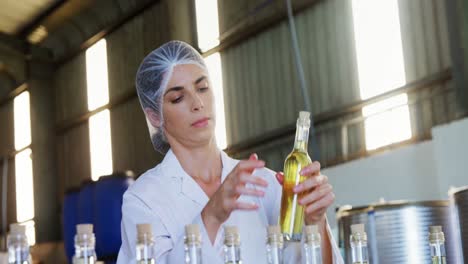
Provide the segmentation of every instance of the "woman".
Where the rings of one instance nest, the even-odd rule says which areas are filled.
[[[151,223],[155,240],[154,252],[157,263],[184,263],[184,226],[194,222],[201,227],[203,239],[202,251],[204,264],[223,263],[222,252],[223,225],[235,225],[239,227],[242,243],[241,250],[244,263],[251,264],[266,263],[265,248],[266,226],[270,224],[277,224],[280,207],[282,174],[273,172],[265,167],[265,163],[252,154],[249,159],[240,161],[232,159],[217,147],[214,132],[216,117],[214,109],[215,102],[208,72],[203,59],[198,52],[186,43],[178,41],[170,41],[149,54],[143,61],[138,70],[136,78],[136,86],[141,105],[146,117],[154,149],[166,155],[159,165],[143,174],[125,193],[122,208],[122,244],[118,259],[118,264],[131,263],[135,260],[136,225],[142,223]],[[332,204],[334,197],[326,176],[320,175],[320,165],[316,162],[302,170],[302,174],[310,177],[303,183],[296,187],[296,192],[313,190],[299,202],[306,206],[305,223],[319,225],[323,240],[322,247],[324,263],[343,263],[339,251],[330,234],[325,216],[326,208]],[[292,256],[290,263],[297,262]]]

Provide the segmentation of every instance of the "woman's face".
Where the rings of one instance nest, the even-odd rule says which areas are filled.
[[[166,136],[170,144],[173,144],[174,140],[183,145],[193,147],[202,145],[214,140],[215,115],[214,110],[214,94],[207,73],[201,68],[195,65],[187,64],[185,65],[178,65],[174,68],[166,89],[163,95],[163,113],[164,125]]]

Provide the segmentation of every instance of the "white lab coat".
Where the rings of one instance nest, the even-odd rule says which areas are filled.
[[[202,189],[183,169],[173,152],[169,150],[162,163],[144,173],[124,194],[122,210],[123,217],[121,226],[122,244],[119,252],[117,264],[135,263],[135,248],[137,235],[136,225],[142,223],[151,223],[155,242],[153,249],[157,264],[178,264],[185,263],[184,252],[184,228],[186,224],[194,223],[200,226],[202,234],[202,256],[204,264],[212,264],[223,263],[223,226],[219,229],[214,245],[210,242],[200,214],[209,199]],[[266,263],[265,241],[266,237],[266,226],[270,224],[277,224],[280,209],[281,197],[281,187],[277,181],[274,172],[266,168],[257,170],[253,173],[264,178],[269,182],[263,198],[247,196],[240,196],[240,200],[258,203],[260,208],[256,211],[234,211],[223,225],[236,225],[239,229],[241,240],[241,252],[243,263],[248,264],[259,264]],[[286,245],[285,256],[285,263],[299,263],[300,243]],[[239,161],[231,158],[221,151],[222,165],[222,182]],[[328,227],[328,233],[332,242],[334,263],[344,263]]]

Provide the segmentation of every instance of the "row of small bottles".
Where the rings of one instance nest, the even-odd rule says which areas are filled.
[[[370,264],[368,253],[367,244],[367,235],[363,224],[356,224],[351,226],[351,233],[350,238],[351,252],[352,264]],[[429,226],[429,243],[431,255],[431,264],[446,264],[445,239],[443,231],[441,226]]]
[[[91,264],[96,263],[95,238],[92,224],[78,224],[75,239],[75,254],[73,258],[73,264]],[[18,224],[11,224],[8,239],[8,258],[9,264],[25,264],[32,263],[26,233],[26,227]],[[304,226],[302,244],[302,264],[322,264],[321,247],[321,238],[317,225]],[[150,224],[138,224],[137,229],[136,264],[156,264],[153,253],[154,241]],[[367,236],[363,224],[351,225],[350,243],[353,264],[369,264],[369,259],[367,245]],[[185,226],[185,264],[202,264],[202,258],[201,245],[202,241],[199,226],[194,224]],[[268,264],[283,264],[284,237],[279,226],[269,226],[267,230],[266,249]],[[239,232],[237,226],[224,226],[224,263],[229,264],[238,264],[242,263]],[[441,226],[429,226],[429,244],[433,264],[446,264],[445,239]]]
[[[304,240],[302,249],[303,259],[303,264],[321,264],[322,262],[320,245],[321,241],[317,226],[313,225],[304,227]],[[202,241],[199,226],[194,224],[185,226],[185,264],[202,264],[202,258],[201,245]],[[237,226],[224,226],[224,264],[242,264],[240,235]],[[146,224],[137,225],[138,237],[136,252],[136,258],[137,264],[151,264],[155,263],[153,257],[152,250],[154,243],[152,238],[151,225]],[[284,248],[283,235],[279,226],[270,226],[267,228],[266,251],[268,264],[279,264],[283,263],[283,252]]]

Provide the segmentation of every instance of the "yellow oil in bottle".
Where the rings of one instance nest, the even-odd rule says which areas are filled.
[[[312,162],[307,152],[307,147],[310,122],[308,112],[301,112],[297,123],[296,138],[293,151],[286,158],[284,165],[284,176],[280,218],[280,223],[281,231],[285,239],[288,240],[301,241],[302,229],[304,222],[304,207],[298,203],[299,200],[304,193],[295,194],[293,188],[300,183],[304,181],[306,177],[299,174],[302,168],[307,166]]]

